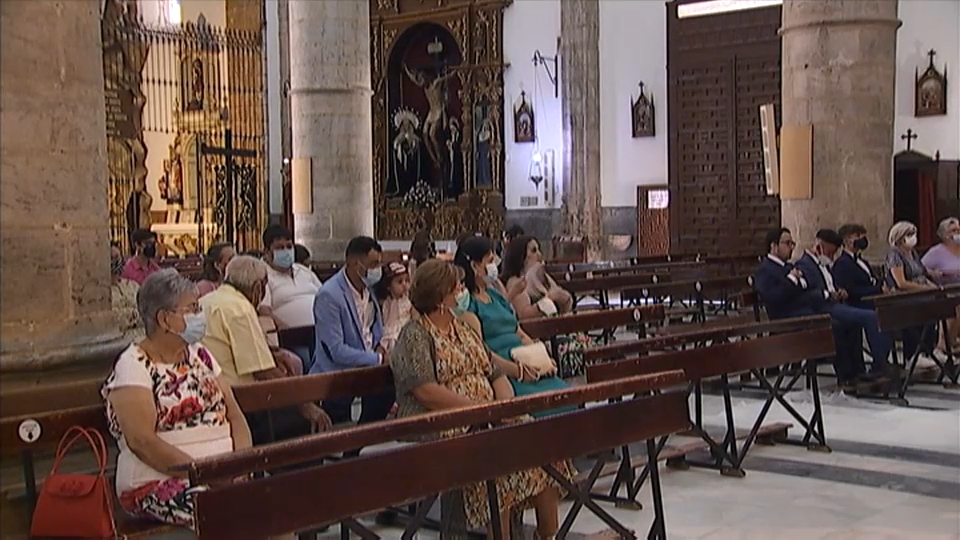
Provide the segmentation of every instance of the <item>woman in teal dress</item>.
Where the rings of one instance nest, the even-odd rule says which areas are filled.
[[[534,341],[521,330],[515,311],[501,290],[497,286],[497,268],[490,241],[482,237],[472,237],[459,246],[455,258],[455,263],[464,270],[464,284],[469,293],[465,303],[458,306],[464,313],[464,320],[480,332],[486,345],[495,355],[494,359],[508,377],[516,395],[520,396],[568,388],[567,383],[555,376],[535,379],[520,370],[518,365],[512,361],[511,350]],[[546,416],[570,411],[576,408],[565,408],[542,412],[533,416]]]

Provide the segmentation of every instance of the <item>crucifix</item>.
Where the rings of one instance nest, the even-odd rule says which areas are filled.
[[[901,139],[906,141],[906,150],[909,151],[912,149],[912,140],[919,138],[912,130],[908,128],[905,135],[901,135]]]
[[[225,161],[225,197],[226,207],[225,240],[231,243],[235,243],[235,224],[236,219],[234,209],[237,194],[235,168],[235,157],[257,157],[257,152],[253,150],[234,148],[232,138],[232,130],[228,127],[224,132],[224,142],[223,147],[210,146],[204,143],[200,143],[200,154],[206,156],[215,155],[224,157]],[[204,249],[203,232],[203,212],[201,208],[199,220],[200,229],[199,244],[201,253]]]
[[[935,50],[934,49],[930,49],[927,54],[929,58],[929,64],[932,68],[934,65],[934,59],[936,54],[937,54]]]

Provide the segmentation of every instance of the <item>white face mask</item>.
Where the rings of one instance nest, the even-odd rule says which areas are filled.
[[[909,248],[914,248],[917,244],[918,240],[916,235],[915,234],[908,236],[905,238],[904,245]]]
[[[833,262],[833,259],[823,254],[819,254],[821,255],[818,255],[818,259],[821,265],[827,267],[832,266]]]
[[[956,234],[952,236],[952,241],[956,244],[960,245],[960,234]]]

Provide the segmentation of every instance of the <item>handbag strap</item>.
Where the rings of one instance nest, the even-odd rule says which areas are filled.
[[[62,460],[73,445],[78,442],[81,438],[85,439],[96,457],[100,476],[105,474],[107,462],[107,451],[105,442],[99,431],[91,428],[87,428],[80,426],[72,426],[62,437],[57,449],[55,459],[50,474],[52,475],[57,473]]]

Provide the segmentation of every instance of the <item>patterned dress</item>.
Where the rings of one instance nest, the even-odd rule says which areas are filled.
[[[425,318],[407,324],[401,332],[390,363],[394,376],[400,417],[429,412],[413,396],[412,391],[423,384],[436,383],[477,402],[493,402],[495,398],[492,382],[503,375],[493,363],[490,352],[471,329],[463,322],[455,320],[448,332],[442,331]],[[497,479],[497,489],[501,511],[505,512],[511,509],[523,510],[530,507],[531,498],[551,486],[560,487],[540,468],[508,474]],[[471,527],[482,527],[489,522],[489,509],[485,482],[464,487],[463,491],[466,517]],[[569,462],[553,464],[563,475],[572,480],[576,472]],[[450,437],[465,433],[468,428],[464,427],[442,433],[440,437]]]
[[[190,345],[187,360],[173,364],[163,364],[152,362],[138,345],[132,344],[120,356],[101,391],[106,404],[106,411],[110,432],[117,439],[120,451],[118,459],[116,483],[121,505],[127,511],[135,515],[193,528],[193,492],[187,479],[170,477],[150,468],[136,457],[126,444],[119,422],[108,397],[112,390],[127,387],[141,387],[149,389],[153,393],[157,411],[156,431],[160,435],[184,435],[192,428],[215,428],[212,432],[225,431],[229,438],[229,426],[226,403],[217,381],[221,369],[207,349],[199,345]],[[232,440],[221,440],[214,441],[225,451],[232,450]]]

